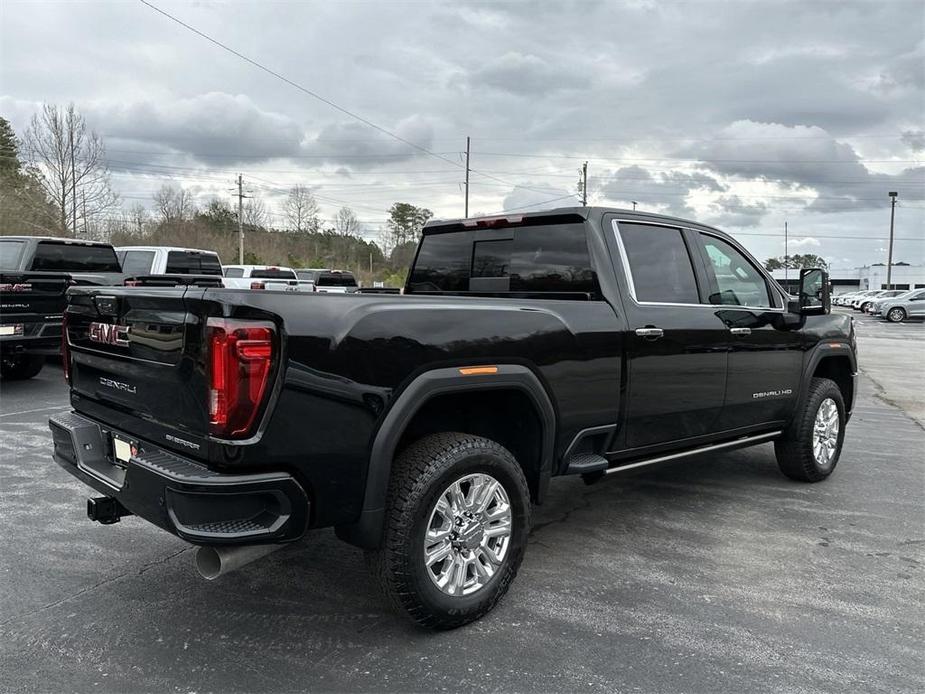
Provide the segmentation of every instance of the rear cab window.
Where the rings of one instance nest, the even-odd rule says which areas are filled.
[[[287,270],[276,268],[267,268],[265,269],[253,269],[250,274],[250,278],[261,279],[297,280],[296,273],[292,270]]]
[[[237,267],[230,267],[225,269],[224,276],[230,278],[242,278],[244,275],[244,269]]]
[[[586,299],[600,295],[597,277],[591,265],[585,224],[581,221],[554,223],[543,223],[539,220],[534,224],[514,224],[509,227],[457,230],[432,232],[424,235],[405,293],[431,293],[548,294],[557,298]]]
[[[129,250],[119,252],[123,272],[130,275],[145,275],[150,273],[155,256],[155,251]]]
[[[102,245],[87,245],[83,244],[52,241],[42,241],[37,244],[30,270],[39,271],[55,271],[97,273],[121,273],[121,267],[113,247]]]
[[[22,254],[25,247],[26,241],[17,239],[2,239],[0,242],[0,271],[7,271],[18,270]]]
[[[216,254],[192,251],[169,251],[167,257],[166,274],[222,275],[222,267]]]
[[[317,286],[357,287],[357,283],[352,273],[328,272],[319,273],[315,282]]]

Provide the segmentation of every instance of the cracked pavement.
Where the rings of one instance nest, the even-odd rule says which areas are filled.
[[[923,428],[901,410],[876,397],[878,389],[865,377],[838,469],[830,480],[813,486],[791,482],[778,473],[770,445],[699,458],[587,486],[578,479],[554,479],[548,503],[537,509],[528,555],[508,596],[488,618],[453,633],[430,633],[416,629],[388,609],[365,572],[361,554],[325,530],[216,581],[207,583],[196,576],[187,544],[134,517],[107,527],[86,520],[84,502],[90,491],[52,463],[46,418],[67,405],[60,369],[50,364],[35,381],[3,384],[0,405],[0,473],[2,480],[0,579],[0,691],[40,692],[245,691],[584,691],[735,692],[765,690],[796,692],[913,692],[925,690],[923,574],[925,539]],[[911,337],[907,354],[921,353],[921,338]],[[885,399],[891,396],[889,379],[880,380]]]

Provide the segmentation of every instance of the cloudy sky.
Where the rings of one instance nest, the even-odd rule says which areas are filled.
[[[428,207],[441,217],[462,216],[462,153],[467,135],[472,137],[471,212],[491,213],[572,204],[582,161],[588,160],[589,203],[667,212],[717,225],[733,233],[760,258],[783,254],[783,222],[789,222],[792,252],[815,252],[842,268],[885,260],[890,191],[899,191],[894,259],[925,263],[925,4],[924,0],[718,2],[637,0],[621,2],[249,2],[152,0],[158,7],[330,102],[398,137],[392,137],[238,58],[139,2],[4,2],[0,6],[0,112],[21,133],[41,102],[75,103],[106,141],[113,182],[125,206],[150,203],[151,193],[167,181],[191,188],[203,203],[214,196],[229,199],[235,173],[243,173],[248,188],[280,216],[286,190],[296,182],[311,186],[329,217],[343,204],[352,207],[371,232],[385,221],[390,203],[401,200]]]

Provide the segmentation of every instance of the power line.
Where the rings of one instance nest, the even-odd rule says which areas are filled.
[[[346,115],[418,151],[446,162],[460,169],[462,164],[400,136],[352,111],[343,107],[277,72],[184,22],[178,18],[153,4],[147,0],[138,0],[143,4],[195,34],[224,50],[317,100]],[[535,190],[527,186],[517,185],[478,171],[469,170],[473,173],[519,188]]]

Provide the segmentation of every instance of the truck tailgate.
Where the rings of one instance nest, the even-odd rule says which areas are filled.
[[[72,280],[67,273],[39,272],[0,272],[0,337],[20,336],[25,337],[39,337],[41,333],[55,332],[51,334],[41,334],[42,337],[54,337],[60,335],[60,321],[66,302],[65,293]]]
[[[70,352],[72,396],[88,414],[105,414],[108,421],[130,427],[136,435],[154,432],[163,444],[165,431],[173,431],[176,437],[198,446],[185,446],[187,452],[204,451],[203,438],[208,432],[206,386],[201,345],[203,318],[188,310],[186,293],[202,296],[202,289],[182,287],[157,289],[112,287],[94,289],[72,288],[66,318],[66,327]]]

